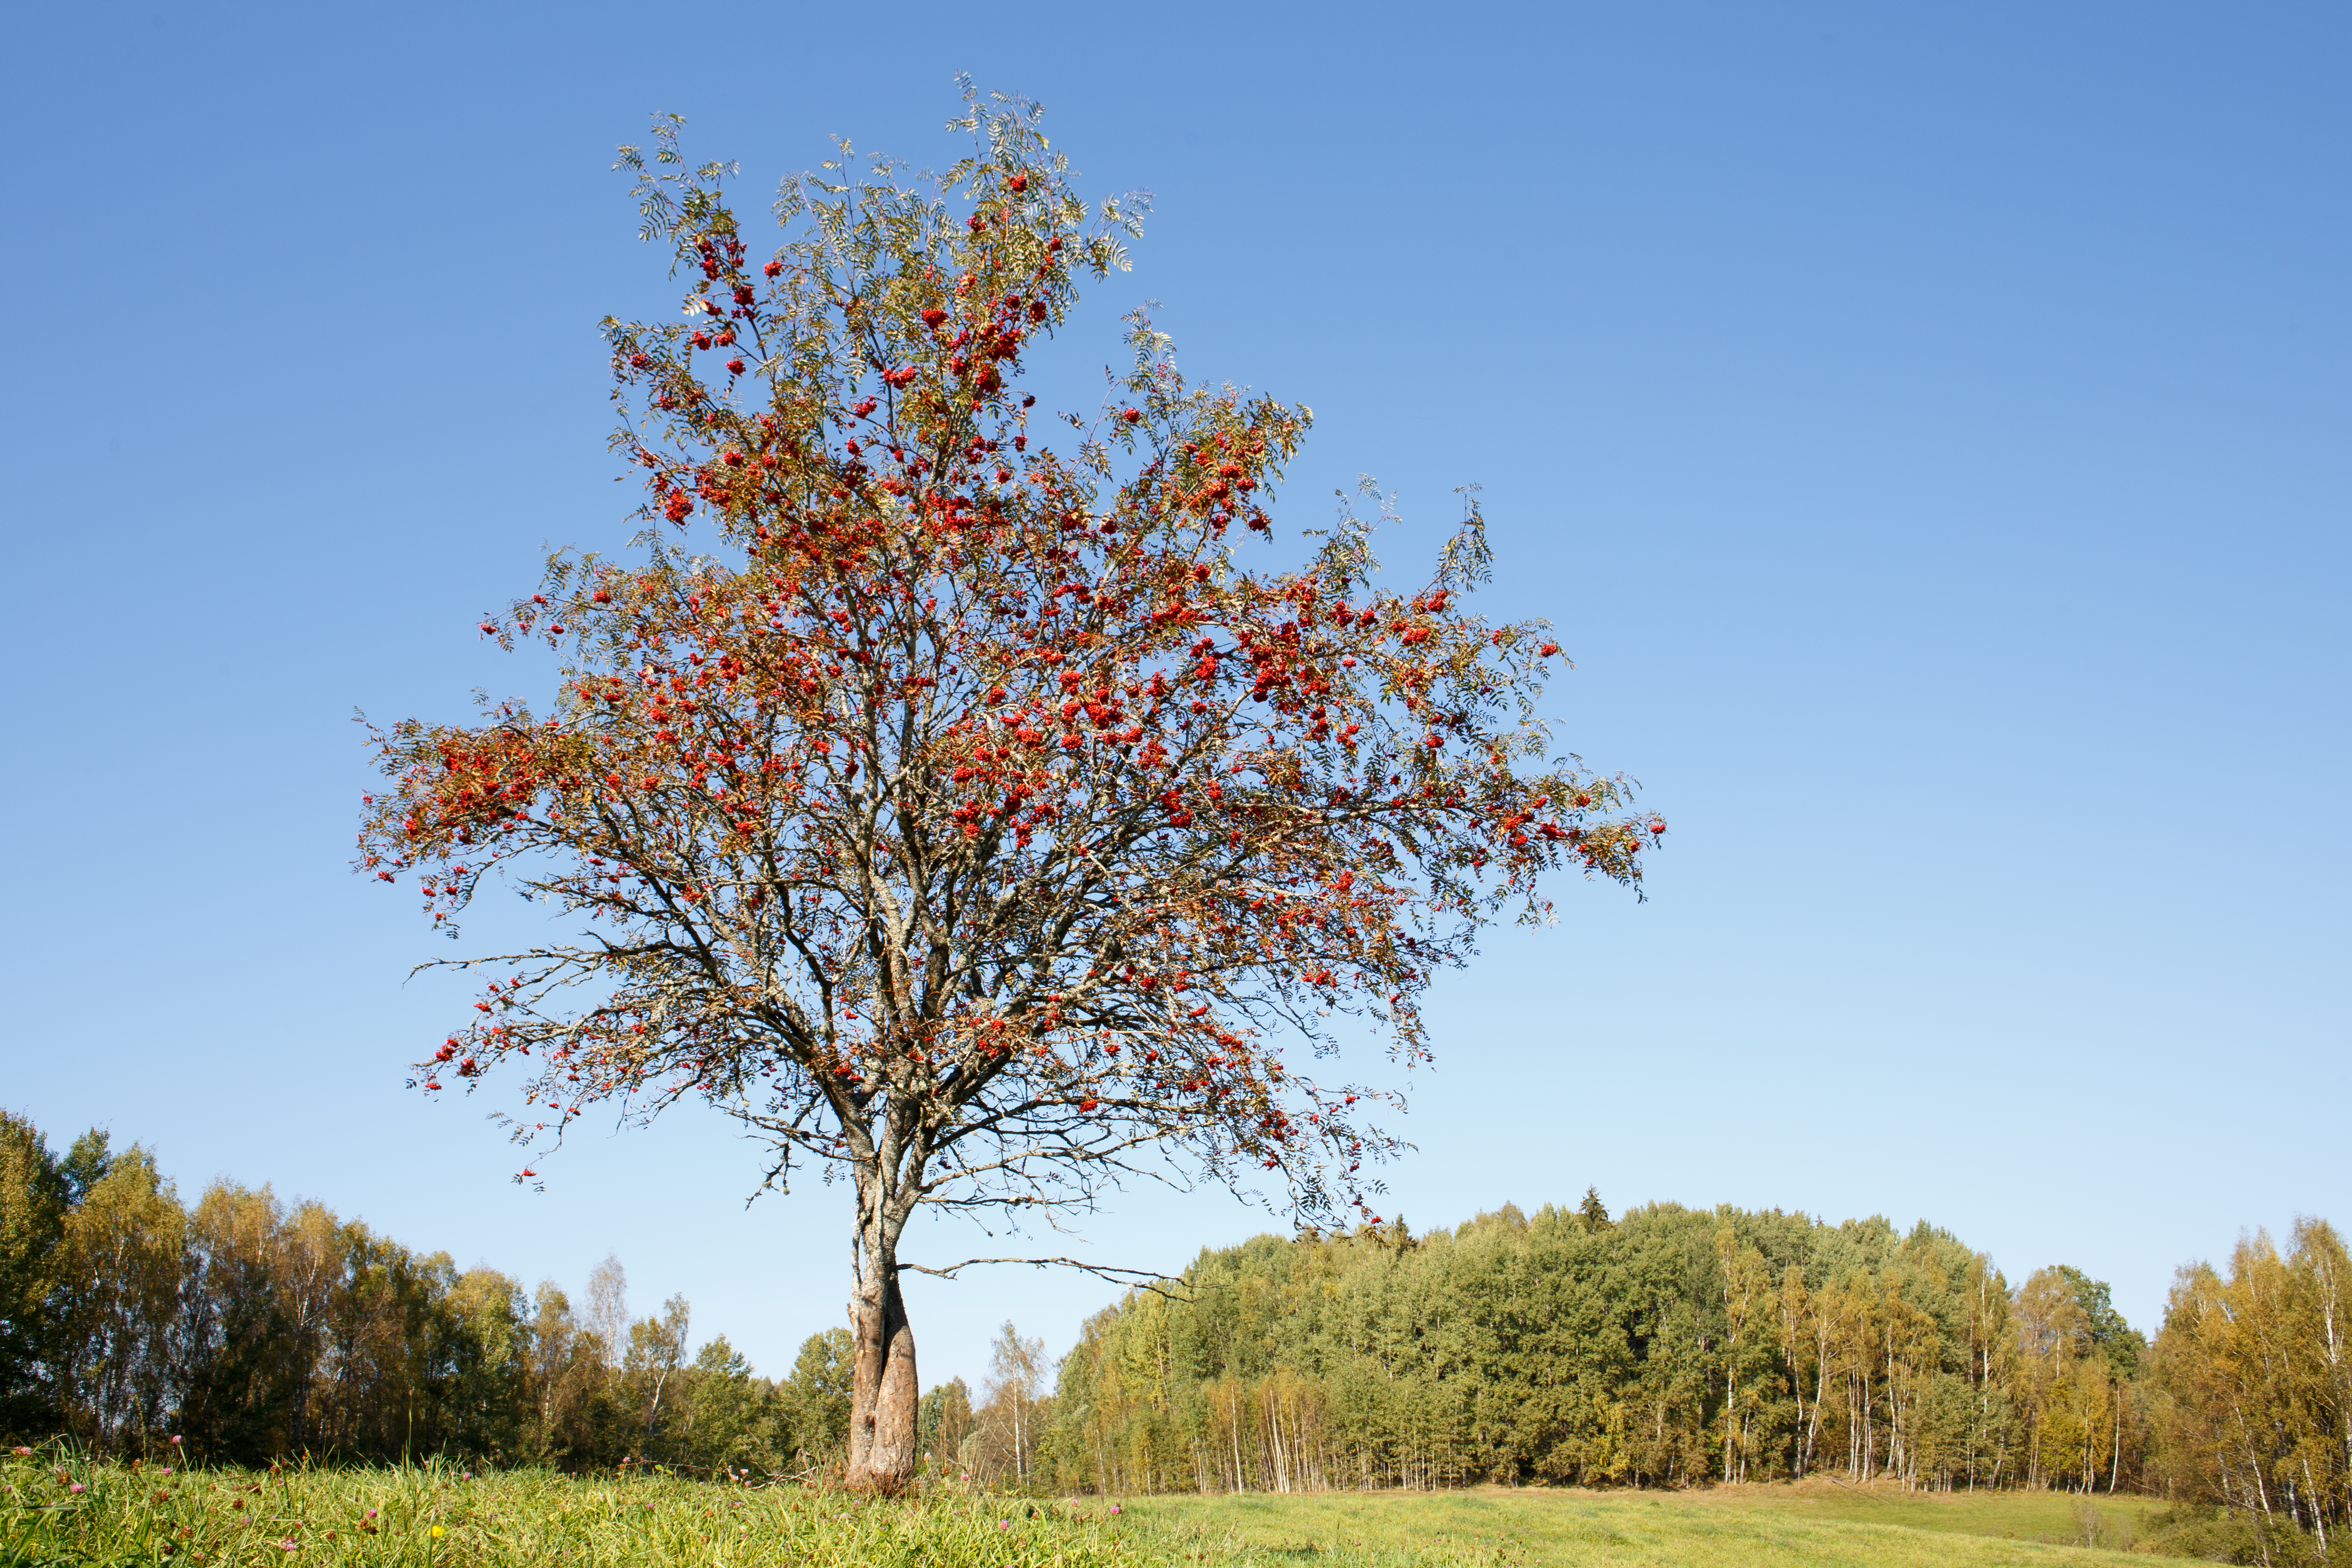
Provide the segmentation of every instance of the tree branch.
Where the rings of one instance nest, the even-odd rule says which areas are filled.
[[[939,1268],[899,1260],[898,1268],[950,1279],[967,1267],[997,1264],[1024,1264],[1034,1267],[1060,1266],[1076,1268],[1112,1282],[1148,1291],[1173,1300],[1185,1301],[1192,1298],[1182,1290],[1181,1282],[1158,1272],[1129,1269],[1093,1264],[1066,1258],[975,1258]]]

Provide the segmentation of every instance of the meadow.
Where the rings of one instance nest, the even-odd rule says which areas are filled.
[[[2157,1504],[2133,1498],[2082,1501],[2061,1494],[1908,1495],[1832,1486],[1730,1487],[1679,1493],[1479,1489],[1461,1492],[1029,1500],[940,1486],[893,1503],[798,1486],[716,1487],[665,1474],[573,1478],[546,1470],[478,1474],[450,1466],[258,1471],[124,1466],[48,1448],[0,1457],[0,1561],[13,1565],[323,1563],[407,1568],[471,1568],[557,1563],[625,1568],[806,1564],[815,1568],[1096,1568],[1223,1563],[1273,1568],[1311,1560],[1339,1568],[1521,1568],[1539,1564],[1939,1568],[2123,1562],[2119,1552],[2067,1542],[2129,1543]]]
[[[2162,1505],[2141,1498],[2083,1500],[2053,1493],[1911,1494],[1813,1481],[1801,1486],[1727,1486],[1680,1492],[1485,1488],[1459,1491],[1161,1497],[1139,1500],[1128,1510],[1139,1530],[1195,1559],[1348,1563],[1455,1561],[1515,1565],[1671,1565],[1680,1568],[1745,1564],[1991,1567],[2000,1563],[2115,1563]]]

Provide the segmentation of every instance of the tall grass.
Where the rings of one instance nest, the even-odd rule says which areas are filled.
[[[716,1486],[660,1474],[578,1479],[543,1470],[478,1474],[436,1463],[404,1468],[338,1469],[290,1467],[268,1472],[125,1467],[49,1448],[0,1458],[0,1562],[14,1564],[365,1564],[372,1568],[470,1568],[513,1564],[727,1564],[733,1568],[787,1563],[820,1568],[921,1563],[929,1568],[1097,1568],[1158,1560],[1136,1549],[1108,1508],[1042,1507],[944,1489],[880,1504],[835,1491]]]

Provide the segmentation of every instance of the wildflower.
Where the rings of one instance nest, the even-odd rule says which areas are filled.
[[[173,1435],[169,1439],[169,1443],[173,1446],[176,1447],[182,1444],[183,1440],[182,1436],[178,1435]]]
[[[84,1484],[76,1481],[69,1486],[69,1493],[78,1495],[82,1493],[87,1489]]]
[[[173,1470],[169,1467],[161,1467],[156,1473],[159,1478],[166,1478],[172,1475]]]
[[[377,1516],[377,1510],[372,1508],[365,1510],[364,1517],[369,1520],[374,1520]]]
[[[432,1538],[438,1539],[445,1534],[444,1527],[436,1524],[430,1528],[429,1533]]]
[[[14,1457],[20,1458],[31,1458],[32,1450],[29,1447],[17,1446],[11,1450]]]
[[[1114,1502],[1108,1510],[1111,1515],[1115,1517],[1119,1515],[1122,1511],[1121,1507]]]

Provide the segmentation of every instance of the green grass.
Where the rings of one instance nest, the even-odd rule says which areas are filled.
[[[2082,1498],[2066,1493],[2014,1491],[1957,1493],[1906,1492],[1892,1487],[1856,1488],[1828,1480],[1814,1480],[1799,1487],[1771,1486],[1723,1487],[1700,1495],[1726,1505],[1769,1508],[1808,1518],[1892,1525],[1923,1531],[2084,1545],[2087,1533],[2098,1545],[2129,1547],[2152,1533],[2149,1520],[2171,1506],[2160,1500],[2125,1495]]]
[[[1344,1563],[1444,1557],[1499,1565],[1665,1565],[1703,1568],[1731,1564],[1979,1568],[2009,1564],[2110,1564],[2147,1560],[2079,1546],[2090,1523],[2103,1546],[2128,1544],[2157,1504],[2139,1499],[2095,1499],[2096,1520],[2084,1518],[2072,1496],[2046,1494],[1930,1495],[1843,1489],[1817,1481],[1802,1487],[1725,1487],[1690,1494],[1489,1489],[1432,1495],[1398,1493],[1139,1499],[1129,1506],[1137,1527],[1188,1552],[1224,1560],[1246,1557]]]
[[[365,1564],[372,1568],[458,1568],[558,1563],[617,1568],[677,1564],[764,1565],[1090,1568],[1163,1561],[1137,1550],[1103,1509],[1024,1511],[1028,1505],[945,1492],[902,1503],[873,1503],[843,1494],[781,1489],[727,1489],[657,1476],[576,1479],[537,1470],[475,1477],[441,1466],[391,1469],[187,1472],[168,1477],[44,1455],[31,1460],[0,1459],[0,1563],[10,1564]]]
[[[1177,1568],[1207,1562],[1262,1568],[1534,1568],[1535,1564],[1902,1568],[2121,1563],[2117,1553],[2035,1542],[2082,1538],[2074,1499],[2048,1496],[1915,1497],[1827,1488],[1731,1488],[1682,1494],[1479,1489],[1462,1493],[1157,1498],[1035,1503],[944,1489],[893,1503],[794,1488],[723,1489],[663,1477],[573,1479],[531,1470],[471,1478],[455,1468],[157,1473],[42,1451],[27,1458],[0,1455],[0,1564],[312,1564],[402,1568],[498,1568],[523,1564],[835,1568]],[[2146,1504],[2099,1500],[2102,1521],[2116,1529],[2136,1526]]]

